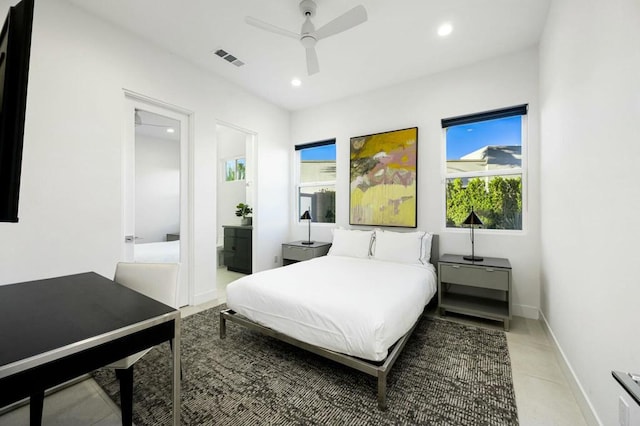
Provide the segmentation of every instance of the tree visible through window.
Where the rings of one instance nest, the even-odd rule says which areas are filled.
[[[336,212],[335,208],[336,192],[335,186],[336,174],[336,158],[335,139],[303,145],[296,145],[295,149],[298,154],[299,175],[298,188],[298,219],[308,209],[314,222],[335,223]]]
[[[244,180],[246,177],[245,158],[239,158],[235,159],[225,160],[225,181],[229,182],[231,181]]]
[[[526,118],[527,106],[517,107],[443,120],[443,126],[446,130],[445,142],[446,146],[446,227],[460,227],[472,208],[480,218],[487,229],[521,230],[523,226],[523,178],[524,174],[523,161],[523,124]]]

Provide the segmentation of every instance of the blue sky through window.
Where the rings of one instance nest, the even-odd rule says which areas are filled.
[[[521,126],[522,120],[521,116],[514,116],[505,118],[484,121],[461,125],[454,126],[447,128],[446,143],[446,156],[447,160],[456,160],[469,153],[488,145],[521,145]]]
[[[301,152],[301,161],[324,160],[336,161],[336,149],[335,144],[330,144],[332,145],[327,145],[318,147],[302,149]]]

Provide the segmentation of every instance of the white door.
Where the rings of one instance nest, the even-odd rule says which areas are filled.
[[[190,237],[189,204],[189,116],[184,112],[150,100],[127,95],[125,105],[125,129],[123,153],[123,221],[124,227],[123,260],[133,262],[150,262],[155,263],[180,262],[179,304],[184,307],[192,300],[189,281],[189,241]]]

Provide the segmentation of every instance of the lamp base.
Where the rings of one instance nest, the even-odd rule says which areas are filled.
[[[472,261],[483,261],[484,259],[483,257],[475,256],[471,255],[473,256],[463,256],[464,261],[465,260]]]
[[[306,245],[313,245],[314,243],[314,241],[302,241],[301,244]]]

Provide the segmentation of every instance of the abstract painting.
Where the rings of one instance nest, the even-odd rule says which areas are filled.
[[[417,224],[417,156],[418,128],[405,129],[350,138],[350,225],[365,225],[415,228]]]

